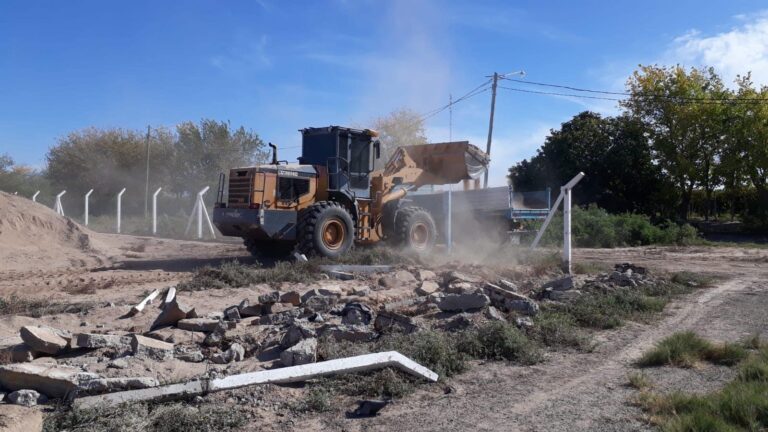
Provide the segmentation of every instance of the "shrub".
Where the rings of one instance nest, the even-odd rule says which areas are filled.
[[[313,273],[317,273],[316,264],[309,262],[299,262],[295,263],[284,261],[277,262],[274,266],[267,268],[262,268],[258,265],[246,265],[234,260],[223,263],[218,267],[206,266],[196,270],[191,279],[177,285],[177,289],[181,291],[186,290],[195,291],[211,289],[238,288],[260,283],[265,283],[269,284],[283,282],[306,283],[314,280]]]
[[[747,357],[747,350],[740,344],[727,343],[720,345],[715,345],[697,335],[693,332],[687,331],[676,333],[662,340],[651,350],[645,353],[637,363],[642,366],[656,366],[669,365],[685,367],[691,367],[698,361],[705,360],[715,364],[730,366],[735,365]]]
[[[629,386],[639,390],[650,388],[652,384],[650,380],[646,374],[642,372],[635,372],[628,375],[628,384]]]
[[[626,318],[638,316],[654,312],[661,312],[666,304],[667,299],[645,295],[642,291],[634,289],[617,289],[608,293],[589,293],[581,296],[571,303],[564,306],[566,312],[573,316],[578,324],[587,327],[602,329],[608,329],[620,326]]]
[[[563,346],[581,349],[588,349],[590,345],[589,337],[582,332],[577,326],[577,322],[573,316],[569,314],[552,310],[544,309],[535,319],[535,324],[532,333],[534,339],[547,346]]]
[[[542,359],[539,352],[530,340],[513,325],[495,321],[484,324],[476,329],[468,330],[462,333],[458,339],[458,350],[474,358],[494,360],[506,360],[528,365],[536,363]]]

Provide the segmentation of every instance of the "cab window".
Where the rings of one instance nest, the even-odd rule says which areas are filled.
[[[277,199],[285,201],[296,201],[301,196],[309,192],[309,179],[293,177],[278,177],[278,190]]]

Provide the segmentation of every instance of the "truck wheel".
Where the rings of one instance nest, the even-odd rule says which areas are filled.
[[[395,223],[395,241],[402,247],[408,251],[422,254],[430,252],[436,243],[437,233],[435,222],[427,210],[419,207],[406,207],[398,211]]]
[[[276,259],[285,258],[290,253],[294,246],[292,243],[269,240],[261,240],[246,238],[244,240],[244,244],[250,254],[258,259]]]
[[[318,255],[333,258],[338,257],[345,253],[353,246],[354,236],[354,224],[351,216],[348,211],[337,202],[323,201],[314,204],[303,211],[298,224],[298,250],[307,255]]]

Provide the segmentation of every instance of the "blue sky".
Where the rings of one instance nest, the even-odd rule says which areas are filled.
[[[91,126],[144,129],[146,125],[171,127],[181,121],[213,118],[243,125],[284,148],[299,145],[298,128],[334,124],[366,126],[375,118],[403,106],[423,113],[447,103],[449,93],[458,97],[482,82],[489,73],[526,70],[526,79],[617,91],[638,63],[713,65],[730,81],[737,74],[752,70],[757,83],[768,83],[768,5],[759,1],[517,1],[454,1],[421,0],[254,1],[4,1],[0,2],[0,153],[8,153],[20,163],[43,167],[47,149],[68,132]],[[491,177],[492,184],[501,185],[508,166],[533,154],[548,132],[580,111],[588,108],[608,114],[616,113],[615,103],[499,91]],[[468,139],[484,148],[490,95],[487,91],[454,107],[452,138]],[[449,138],[448,111],[427,120],[429,139],[439,141]],[[286,148],[280,158],[296,159],[298,148]]]

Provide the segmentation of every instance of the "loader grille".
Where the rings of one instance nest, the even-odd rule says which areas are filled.
[[[228,207],[249,206],[253,189],[253,171],[249,170],[237,170],[230,173],[228,192]]]

